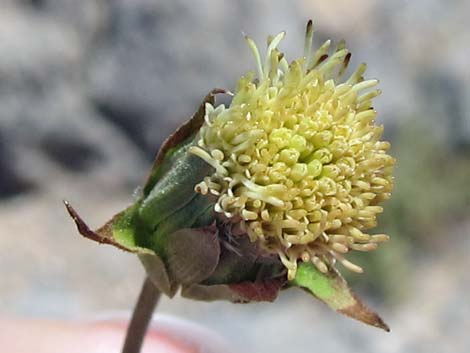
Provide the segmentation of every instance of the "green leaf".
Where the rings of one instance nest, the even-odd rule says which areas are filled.
[[[321,272],[311,263],[301,263],[298,268],[295,279],[290,282],[291,285],[300,287],[308,291],[320,300],[337,312],[376,327],[381,328],[388,332],[390,329],[380,317],[374,312],[367,308],[351,290],[344,279],[336,270],[332,268],[325,274]]]

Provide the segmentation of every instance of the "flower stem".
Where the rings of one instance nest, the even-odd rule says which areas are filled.
[[[139,353],[141,349],[148,326],[155,308],[160,297],[161,293],[152,282],[149,277],[146,277],[136,304],[133,313],[130,323],[128,327],[122,353]]]

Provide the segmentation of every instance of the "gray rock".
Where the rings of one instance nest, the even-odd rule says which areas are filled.
[[[134,144],[126,139],[123,133],[96,113],[87,96],[83,81],[86,58],[87,43],[72,26],[42,15],[37,11],[25,11],[18,6],[5,7],[0,14],[0,131],[2,150],[0,154],[0,174],[9,181],[2,184],[2,194],[11,194],[22,190],[23,179],[33,184],[42,185],[49,182],[45,173],[40,172],[47,161],[52,161],[66,171],[99,171],[117,175],[123,183],[136,183],[142,175],[138,171],[142,169],[142,156]]]

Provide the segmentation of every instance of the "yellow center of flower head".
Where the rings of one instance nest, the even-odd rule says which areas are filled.
[[[383,128],[374,124],[377,113],[372,107],[372,99],[381,93],[378,89],[369,90],[377,84],[378,80],[363,80],[364,63],[347,79],[341,79],[351,56],[342,41],[329,57],[330,41],[326,41],[317,51],[312,50],[313,29],[310,21],[307,26],[304,57],[294,61],[289,65],[284,55],[276,48],[285,35],[284,31],[268,41],[266,57],[263,62],[257,47],[249,37],[247,41],[257,61],[258,80],[250,73],[240,79],[236,92],[229,107],[206,105],[205,123],[201,129],[197,145],[189,150],[214,167],[216,171],[196,186],[195,190],[202,194],[213,193],[218,199],[214,210],[240,224],[252,241],[258,240],[266,250],[279,256],[287,270],[289,279],[294,279],[298,261],[311,262],[323,273],[337,261],[352,271],[362,272],[361,268],[342,257],[350,250],[370,251],[376,248],[377,244],[389,238],[383,234],[370,235],[363,232],[376,225],[376,215],[384,210],[377,204],[389,198],[393,186],[392,169],[395,160],[386,153],[391,144],[380,140]]]

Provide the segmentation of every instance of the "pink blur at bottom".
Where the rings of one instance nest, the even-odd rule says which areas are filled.
[[[74,322],[47,320],[0,319],[0,351],[11,353],[84,353],[120,353],[127,325],[124,321],[108,321]],[[172,353],[225,352],[225,348],[211,348],[210,336],[200,337],[196,340],[194,333],[186,332],[186,327],[179,328],[172,325],[158,325],[154,323],[149,330],[141,353]]]

